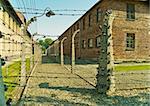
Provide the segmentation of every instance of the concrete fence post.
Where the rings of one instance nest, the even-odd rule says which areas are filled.
[[[96,77],[97,78],[97,82],[96,87],[97,91],[101,94],[109,94],[113,92],[114,92],[115,88],[114,76],[113,72],[114,74],[114,66],[113,61],[114,63],[113,56],[112,39],[111,28],[112,30],[112,23],[113,19],[111,17],[111,13],[112,15],[111,11],[106,11],[106,12],[102,18],[103,19],[102,22],[103,23],[101,27],[100,26],[102,34],[100,37],[100,49],[99,62],[98,73]]]
[[[64,63],[64,57],[63,50],[64,52],[63,47],[63,43],[67,38],[68,37],[64,37],[61,41],[61,64],[63,67]]]
[[[72,36],[72,57],[71,68],[73,74],[74,65],[75,67],[75,38],[76,34],[81,30],[79,29],[75,31]]]
[[[25,50],[24,46],[24,42],[20,45],[22,45],[22,49],[21,62],[21,80],[20,84],[21,86],[25,86],[26,82],[26,62],[25,55],[24,51],[25,53],[24,48]]]
[[[22,52],[21,55],[21,75],[20,86],[25,86],[26,82],[26,63],[25,50],[25,44],[24,40],[22,40],[21,47]],[[22,26],[23,36],[27,35],[26,34],[26,26],[22,24],[21,28]]]
[[[33,66],[33,49],[32,51],[33,47],[33,35],[31,35],[31,49],[30,62],[30,72],[32,70]]]
[[[5,98],[4,85],[2,73],[2,65],[1,56],[0,58],[0,106],[6,106]]]

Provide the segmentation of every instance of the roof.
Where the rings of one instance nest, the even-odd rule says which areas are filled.
[[[65,31],[65,32],[61,34],[61,35],[58,39],[66,32],[70,29],[70,27],[74,25],[80,20],[87,14],[88,14],[89,10],[90,11],[96,6],[104,0],[100,0],[94,5],[83,15],[76,21],[66,30]]]
[[[90,11],[98,5],[103,1],[105,0],[99,0],[96,4],[91,7],[87,12],[76,21],[66,30],[65,31],[65,32],[61,34],[61,35],[58,39],[61,37],[63,37],[61,36],[65,33],[74,25],[85,16],[90,12],[88,11]],[[150,1],[148,0],[135,0],[135,1],[148,2]]]

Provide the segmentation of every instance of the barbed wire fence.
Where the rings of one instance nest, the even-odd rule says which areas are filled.
[[[39,45],[37,43],[27,36],[23,36],[16,33],[7,33],[1,32],[0,45],[0,53],[2,62],[1,63],[5,62],[5,65],[3,64],[2,68],[0,67],[2,70],[0,70],[1,74],[1,80],[4,82],[1,82],[1,91],[2,91],[4,86],[6,90],[7,89],[4,94],[5,94],[5,99],[4,97],[2,101],[5,101],[3,102],[10,100],[15,101],[19,99],[29,77],[32,70],[35,65],[41,63],[41,49]]]
[[[149,88],[149,81],[144,79],[148,79],[147,78],[143,79],[140,81],[133,81],[137,79],[133,79],[136,77],[143,78],[145,76],[149,75],[150,73],[146,72],[141,72],[135,73],[137,72],[133,72],[129,73],[116,73],[114,74],[116,83],[112,83],[110,84],[115,84],[118,91],[119,90],[128,90],[141,89],[145,89]],[[23,86],[21,84],[20,86],[19,80],[22,76],[23,77],[25,76],[17,75],[13,75],[14,72],[15,74],[16,68],[13,68],[13,69],[6,65],[4,69],[2,70],[5,71],[6,69],[6,75],[3,76],[4,79],[5,79],[7,79],[5,78],[10,79],[14,78],[15,80],[9,82],[8,80],[8,83],[10,83],[12,84],[8,84],[4,80],[4,82],[7,86],[8,85],[8,89],[11,88],[18,88],[10,94],[8,94],[8,97],[10,97],[14,100],[15,98],[16,100],[19,95],[18,95],[21,91],[18,90],[20,89],[24,89],[22,88],[27,85],[26,84]],[[37,44],[36,46],[38,47],[33,48],[36,50],[34,50],[36,54],[35,54],[33,62],[37,62],[39,63],[42,61],[40,60],[39,59],[39,58],[41,54],[39,50],[39,48]],[[26,56],[29,62],[30,58],[29,60],[31,53],[29,53],[29,50],[31,50],[31,45],[31,43],[26,43],[28,44],[24,43],[21,43],[21,45],[24,44],[25,49],[26,48],[30,48],[30,49],[23,50],[27,52],[24,52],[24,53]],[[90,79],[92,79],[90,78],[97,80],[95,79],[96,77],[87,74],[87,76],[82,76],[82,73],[78,72],[78,70],[75,70],[75,72],[76,74],[81,76],[82,78],[91,83],[89,80]],[[11,58],[10,58],[5,62],[7,63],[11,63],[18,62],[19,60],[14,60]],[[28,73],[30,73],[30,70],[29,72],[27,68],[27,73],[27,77],[33,77],[37,78],[37,76],[30,76]],[[43,76],[46,78],[52,78],[54,77],[47,76]],[[29,88],[29,89],[34,87],[31,86],[27,87]],[[6,43],[5,41],[5,45],[10,43],[8,42]],[[20,59],[21,60],[21,59],[22,53],[20,55]],[[83,71],[80,69],[83,69],[84,68],[79,68],[79,70]],[[21,61],[20,62],[20,63],[17,64],[20,64],[20,67],[21,67]],[[21,49],[20,51],[21,53],[23,51]],[[96,86],[95,84],[93,84],[95,88]],[[145,84],[148,85],[144,87]],[[15,94],[15,96],[11,96],[14,94]],[[9,50],[4,50],[7,51],[11,51]],[[20,70],[21,72],[21,68],[20,68],[19,72]],[[25,63],[25,61],[22,61],[23,62]],[[89,70],[88,68],[90,67],[88,67],[87,70]],[[121,77],[118,79],[116,78]],[[26,68],[24,67],[22,67],[22,68]],[[134,77],[134,78],[131,77],[135,76]],[[40,77],[39,75],[38,77]],[[141,87],[142,85],[143,87]],[[95,68],[96,70],[96,67]],[[146,82],[143,82],[144,81]]]
[[[24,38],[20,37],[23,39],[19,41],[21,42],[17,42],[11,38],[10,37],[16,34],[8,34],[2,33],[4,34],[3,40],[1,40],[0,44],[4,45],[3,46],[0,51],[1,51],[2,55],[2,58],[5,58],[7,63],[3,68],[2,70],[4,74],[3,73],[4,82],[8,87],[8,92],[10,89],[10,91],[15,88],[19,88],[16,90],[12,92],[14,93],[8,94],[6,92],[6,96],[7,95],[13,99],[16,98],[14,99],[18,98],[20,92],[19,89],[23,89],[26,85],[25,82],[22,86],[21,79],[22,77],[23,79],[28,76],[29,77],[38,77],[36,76],[31,76],[29,75],[31,71],[32,67],[32,64],[39,63],[41,62],[41,51],[38,45],[36,43],[34,46],[34,57],[32,54],[32,50],[33,50],[32,46],[33,42],[29,42]],[[124,77],[125,79],[120,82],[110,83],[113,84],[118,84],[120,87],[121,85],[123,90],[124,88],[124,86],[127,85],[132,85],[137,84],[141,86],[141,83],[135,81],[127,82],[129,81],[124,82],[122,82],[126,80],[125,76],[132,77],[133,75],[140,76],[142,75],[144,78],[144,76],[149,74],[150,73],[141,72],[139,73],[124,73],[116,74],[116,75]],[[142,84],[145,84],[145,82],[148,86],[147,85],[144,89],[149,87],[149,82],[150,81],[142,82]],[[127,89],[136,89],[140,88],[141,90],[141,87],[137,86],[138,87],[133,87]],[[84,79],[88,81],[89,77],[85,76],[83,76]],[[26,73],[21,73],[21,70],[25,70]],[[11,55],[15,52],[19,52],[17,54]],[[17,64],[19,65],[14,65],[13,67],[13,64]],[[44,77],[48,77],[50,78],[52,77],[46,76]],[[97,78],[92,76],[91,78]],[[19,67],[19,70],[17,70],[18,68],[16,67]],[[78,75],[83,75],[79,73]],[[12,95],[16,95],[14,96],[12,98]],[[117,17],[120,18],[124,18],[122,17]],[[15,48],[16,50],[12,49]],[[11,80],[11,81],[9,80],[10,78]],[[116,81],[118,80],[116,79],[115,79]],[[95,84],[94,86],[96,87]],[[13,81],[12,79],[13,77]],[[115,74],[114,75],[115,77]]]
[[[127,71],[116,71],[115,67],[118,66],[113,58],[113,46],[112,41],[113,39],[111,33],[112,35],[111,29],[112,31],[112,22],[111,22],[113,18],[118,19],[123,19],[126,17],[122,17],[115,13],[115,16],[114,14],[109,16],[109,17],[111,20],[106,20],[108,23],[101,22],[104,24],[100,27],[107,27],[101,31],[100,30],[101,44],[100,42],[101,47],[100,48],[104,47],[104,46],[108,48],[102,48],[106,50],[103,51],[101,48],[99,51],[99,55],[100,55],[98,63],[99,64],[98,69],[96,64],[94,67],[89,65],[83,65],[81,66],[80,64],[75,66],[74,74],[76,74],[78,75],[93,86],[94,87],[98,89],[98,91],[105,94],[111,87],[115,90],[111,90],[115,93],[115,91],[124,90],[128,91],[128,90],[132,91],[137,90],[144,90],[149,91],[150,86],[150,82],[149,78],[150,74],[148,70],[141,70],[135,71],[131,69]],[[64,43],[64,51],[69,49],[67,47],[71,48],[70,46],[71,44],[71,34],[66,32],[68,34],[65,36],[69,37],[66,39],[69,40],[67,43]],[[70,53],[68,57],[64,57],[67,58],[68,58],[69,64],[65,64],[65,66],[71,73],[71,64],[70,59],[72,54]],[[52,53],[50,53],[48,54],[52,56],[58,54],[53,52],[56,52],[52,50],[55,48],[53,47],[55,44],[49,48]],[[145,21],[145,19],[148,19],[148,17],[146,18],[137,17],[136,20],[140,20]],[[136,30],[145,30],[145,28],[136,28]],[[102,41],[102,37],[106,36],[106,39],[103,39]],[[105,45],[102,45],[102,42],[105,42]],[[100,83],[98,84],[97,83],[98,78]],[[114,26],[114,28],[117,28],[119,26]],[[98,85],[100,85],[99,88],[95,86]],[[102,57],[102,53],[104,52],[104,54]],[[67,50],[66,54],[68,52]],[[128,67],[128,65],[125,66]],[[138,93],[138,91],[135,92]],[[105,20],[104,18],[101,19],[103,19]],[[122,27],[125,28],[127,27]],[[133,29],[135,28],[130,28]],[[69,43],[68,42],[70,42],[70,45]],[[106,62],[105,64],[103,63]],[[105,58],[104,56],[105,54]]]

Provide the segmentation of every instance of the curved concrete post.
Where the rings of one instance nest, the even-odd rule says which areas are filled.
[[[80,30],[81,29],[79,29],[75,31],[72,36],[72,60],[71,67],[72,71],[75,64],[75,46],[74,42],[75,44],[74,38],[75,40],[75,37]]]
[[[64,37],[61,41],[61,63],[62,67],[64,64],[64,60],[63,49],[63,43],[67,38],[68,37]]]

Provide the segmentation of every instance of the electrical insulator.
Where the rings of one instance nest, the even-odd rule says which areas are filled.
[[[107,64],[110,64],[110,60],[109,61],[108,59]]]
[[[109,46],[110,46],[110,42],[106,45]]]
[[[1,65],[4,66],[5,65],[5,61],[2,57],[1,59]]]
[[[32,54],[34,54],[34,44],[32,44]]]
[[[0,38],[2,38],[4,36],[0,30]]]
[[[111,34],[109,34],[108,38],[112,37],[111,36]]]
[[[7,106],[11,106],[12,104],[12,102],[11,104],[12,100],[13,99],[9,98],[6,103]]]
[[[7,91],[8,89],[7,85],[4,84],[4,91]]]

